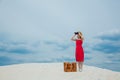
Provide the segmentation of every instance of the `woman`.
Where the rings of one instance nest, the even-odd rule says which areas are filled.
[[[82,45],[84,39],[82,33],[81,32],[77,32],[77,34],[76,32],[74,36],[72,36],[71,40],[76,42],[76,51],[75,52],[76,62],[78,62],[78,66],[80,73],[82,71],[84,59],[84,51]],[[77,38],[74,37],[78,36],[77,37]]]

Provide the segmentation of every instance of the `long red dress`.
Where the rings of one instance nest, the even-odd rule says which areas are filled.
[[[82,45],[83,41],[81,40],[76,40],[76,49],[75,53],[76,61],[79,62],[83,62],[84,60],[84,51]]]

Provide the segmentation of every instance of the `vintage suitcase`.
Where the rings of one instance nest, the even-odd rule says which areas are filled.
[[[64,71],[67,72],[76,72],[77,70],[76,62],[64,62]]]

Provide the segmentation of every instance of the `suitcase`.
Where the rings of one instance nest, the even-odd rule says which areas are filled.
[[[64,62],[64,72],[77,72],[77,67],[76,64],[77,66],[76,62],[70,62],[72,63],[68,62]]]

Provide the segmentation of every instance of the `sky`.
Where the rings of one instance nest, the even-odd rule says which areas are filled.
[[[71,62],[75,61],[75,43],[70,40],[76,31],[81,31],[83,34],[85,40],[84,41],[83,46],[85,54],[85,62],[83,62],[87,65],[95,66],[116,71],[120,71],[119,66],[120,68],[120,12],[120,1],[118,0],[0,0],[0,66],[7,65],[24,63],[28,63],[53,62],[63,62],[67,61]]]

